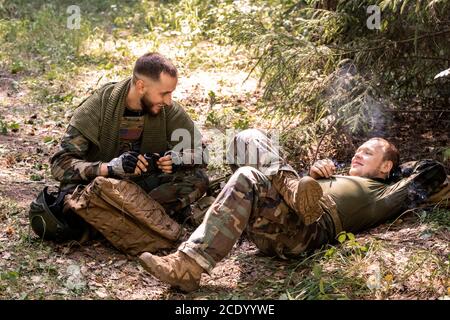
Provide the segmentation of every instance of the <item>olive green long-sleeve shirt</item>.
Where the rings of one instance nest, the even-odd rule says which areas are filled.
[[[446,176],[445,170],[443,166],[436,162],[425,162],[419,161],[410,176],[392,184],[388,184],[383,181],[360,177],[346,176],[336,176],[330,179],[320,179],[318,180],[323,190],[324,194],[329,194],[336,204],[338,213],[342,224],[343,230],[347,232],[357,232],[374,226],[394,217],[403,211],[419,203],[423,200],[431,193],[445,180]]]

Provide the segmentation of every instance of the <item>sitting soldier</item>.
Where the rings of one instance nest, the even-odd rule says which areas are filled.
[[[397,216],[410,205],[415,205],[436,191],[446,178],[445,168],[435,161],[420,161],[410,168],[408,176],[395,183],[390,181],[399,163],[399,154],[395,146],[381,138],[370,139],[358,148],[352,160],[349,176],[334,175],[336,169],[330,160],[315,162],[310,171],[310,176],[300,177],[280,156],[267,136],[254,128],[242,132],[235,137],[235,145],[246,145],[245,150],[233,147],[228,149],[228,159],[246,159],[243,167],[234,160],[233,165],[236,170],[207,212],[202,224],[195,230],[188,240],[181,244],[175,253],[160,257],[146,252],[140,255],[139,261],[146,270],[159,279],[186,292],[196,290],[199,286],[201,274],[205,272],[210,274],[216,263],[225,257],[245,230],[249,238],[265,254],[288,258],[297,257],[302,253],[316,249],[327,243],[332,242],[341,231],[358,232],[374,226]],[[257,156],[248,154],[256,149]],[[259,159],[252,163],[247,160]]]
[[[68,194],[65,203],[121,250],[132,254],[169,247],[179,238],[182,228],[173,220],[206,192],[209,182],[204,168],[203,147],[200,134],[194,123],[182,107],[172,100],[172,93],[176,89],[178,78],[177,69],[169,60],[157,53],[148,53],[137,59],[131,77],[116,83],[108,83],[97,90],[76,109],[58,150],[51,159],[51,169],[54,178],[60,182],[61,196]],[[45,189],[32,206],[30,213],[31,225],[39,236],[50,238],[48,216],[40,215],[42,208],[49,211]],[[105,198],[106,191],[117,197],[115,205],[110,203],[95,206],[91,198],[96,196]],[[137,210],[143,210],[140,220],[134,216]],[[190,153],[195,161],[183,162]],[[159,235],[165,235],[160,242],[154,240]],[[155,233],[155,237],[149,235],[152,229]],[[126,201],[134,197],[134,203]],[[120,188],[121,194],[113,193]],[[119,213],[112,216],[114,210]],[[180,145],[185,147],[175,150]],[[150,229],[143,229],[147,225]]]

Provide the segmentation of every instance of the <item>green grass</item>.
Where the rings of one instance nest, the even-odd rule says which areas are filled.
[[[428,242],[436,246],[448,246],[445,236],[439,236],[437,230],[447,230],[449,210],[433,210],[425,219],[414,218],[414,226],[389,233],[390,228],[389,224],[382,226],[386,238],[382,240],[366,234],[356,236],[343,232],[339,238],[341,244],[329,245],[308,255],[303,255],[294,260],[283,261],[260,257],[249,258],[244,255],[234,257],[243,264],[253,263],[263,267],[265,274],[254,279],[245,279],[232,293],[222,294],[220,298],[231,299],[236,298],[255,299],[324,300],[357,299],[393,299],[404,298],[415,299],[442,298],[449,295],[450,255],[443,255],[437,250],[428,250],[422,242]],[[422,238],[423,230],[433,230],[433,238]],[[396,234],[409,230],[407,237]]]
[[[450,231],[450,210],[448,209],[440,208],[436,208],[426,212],[424,211],[422,215],[420,217],[423,221],[427,223],[435,230],[440,230],[444,229],[445,230]]]

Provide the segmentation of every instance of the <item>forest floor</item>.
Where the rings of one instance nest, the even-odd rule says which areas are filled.
[[[146,44],[139,39],[126,42],[130,52],[123,53],[123,43],[117,41],[111,42],[107,58],[100,59],[98,53],[88,50],[86,54],[92,61],[71,71],[70,77],[59,74],[60,70],[37,76],[33,73],[0,70],[0,299],[450,299],[450,211],[441,209],[418,209],[409,211],[397,219],[357,235],[354,240],[350,234],[342,244],[330,245],[298,259],[285,261],[261,255],[256,247],[245,238],[236,244],[230,254],[217,265],[211,276],[203,275],[200,290],[187,295],[173,290],[144,271],[134,258],[120,253],[105,241],[91,241],[82,245],[74,242],[59,244],[39,240],[30,229],[28,221],[28,210],[30,203],[45,185],[57,186],[49,172],[49,160],[63,134],[74,106],[101,84],[128,76],[135,58],[145,52]],[[147,45],[175,60],[180,67],[180,80],[174,98],[181,102],[212,143],[216,140],[218,127],[222,133],[229,123],[238,129],[250,126],[261,126],[264,120],[258,113],[258,105],[261,94],[257,79],[248,76],[251,65],[245,53],[233,47],[202,41],[194,45],[172,42],[168,36],[159,46]],[[418,131],[413,114],[405,113],[402,125],[392,128],[392,136],[405,153],[408,160],[434,154],[433,150],[448,143],[448,131],[440,131],[434,118],[422,119],[423,124]],[[218,174],[222,168],[214,163],[210,167],[211,173]]]

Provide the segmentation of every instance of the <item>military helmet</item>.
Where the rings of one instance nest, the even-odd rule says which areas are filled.
[[[37,198],[30,204],[29,216],[30,224],[34,232],[41,238],[48,240],[62,241],[71,239],[75,240],[80,238],[83,231],[82,225],[78,221],[82,218],[77,219],[77,224],[70,224],[70,220],[74,220],[73,213],[72,211],[72,216],[63,212],[63,202],[65,194],[60,192],[59,194],[49,193],[48,191],[48,187],[45,187],[39,194]]]

